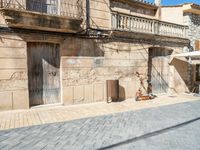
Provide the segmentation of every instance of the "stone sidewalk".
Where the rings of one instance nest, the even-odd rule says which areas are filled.
[[[141,110],[124,112],[120,113],[115,113],[108,115],[99,116],[95,117],[91,117],[58,123],[54,123],[42,125],[26,127],[23,128],[0,131],[0,149],[3,150],[200,150],[200,101],[192,101],[188,102],[182,103],[159,107],[150,108]]]
[[[68,106],[55,106],[39,108],[35,108],[28,110],[20,110],[6,111],[0,112],[0,130],[1,130],[24,127],[44,124],[51,123],[68,121],[83,118],[98,116],[116,113],[122,112],[133,111],[141,109],[156,107],[175,104],[180,103],[200,100],[200,97],[195,97],[188,95],[179,95],[175,97],[170,97],[166,95],[160,95],[159,97],[153,100],[149,101],[144,101],[136,102],[132,99],[127,100],[122,102],[112,103],[108,104],[104,102],[98,103],[80,105]]]

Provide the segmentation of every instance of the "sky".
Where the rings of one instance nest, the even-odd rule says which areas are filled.
[[[200,0],[160,0],[162,1],[162,5],[174,5],[186,3],[193,3],[200,4]],[[148,0],[146,1],[153,2],[154,2],[154,0]]]

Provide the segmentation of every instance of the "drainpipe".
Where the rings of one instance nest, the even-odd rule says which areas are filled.
[[[86,32],[89,33],[90,25],[90,0],[86,0]]]

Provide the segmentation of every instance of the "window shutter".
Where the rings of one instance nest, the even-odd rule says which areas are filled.
[[[195,43],[195,50],[200,50],[200,40],[196,40]]]

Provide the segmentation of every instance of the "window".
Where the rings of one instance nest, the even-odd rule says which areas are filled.
[[[200,81],[200,64],[199,64],[197,65],[196,66],[196,81]]]
[[[41,12],[44,13],[56,15],[58,12],[58,7],[57,9],[58,3],[57,5],[57,0],[28,0],[26,1],[27,3],[27,9],[31,11]]]

